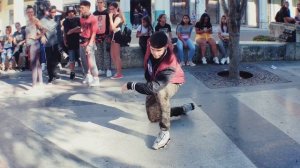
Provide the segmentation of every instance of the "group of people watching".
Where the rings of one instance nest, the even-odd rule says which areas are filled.
[[[207,64],[206,56],[205,58],[207,43],[211,48],[213,56],[213,62],[216,64],[229,64],[230,60],[227,54],[227,51],[229,39],[229,35],[227,25],[227,18],[224,14],[221,18],[220,25],[218,31],[219,43],[218,43],[221,56],[221,60],[219,62],[219,57],[217,44],[212,35],[212,25],[210,21],[210,16],[206,13],[204,13],[199,20],[194,26],[191,22],[189,15],[184,15],[181,21],[176,28],[176,32],[177,38],[173,38],[172,34],[171,25],[167,23],[167,17],[164,13],[160,15],[157,20],[157,24],[154,29],[154,30],[148,17],[142,18],[142,25],[138,26],[136,37],[139,38],[139,44],[144,54],[146,53],[147,45],[147,41],[150,37],[153,32],[163,31],[167,34],[170,44],[176,44],[178,61],[181,66],[195,66],[195,63],[193,62],[193,58],[195,55],[195,46],[194,41],[198,45],[201,51],[201,60],[203,64]],[[184,48],[188,49],[188,56],[186,60],[184,57]],[[196,33],[195,40],[192,39],[191,35],[194,28]]]
[[[48,76],[48,84],[60,78],[57,68],[61,60],[61,51],[64,47],[69,57],[70,79],[75,79],[75,63],[78,63],[82,68],[85,76],[83,82],[91,86],[99,86],[99,79],[98,75],[105,75],[114,79],[119,79],[123,77],[122,72],[120,53],[121,27],[125,20],[123,15],[119,8],[117,3],[111,3],[107,10],[104,0],[97,0],[97,9],[94,13],[90,13],[91,3],[83,0],[80,4],[80,13],[81,17],[76,17],[76,11],[74,7],[69,7],[65,13],[66,17],[61,20],[55,20],[57,10],[55,6],[51,6],[49,10],[45,11],[45,15],[42,19],[38,19],[35,15],[34,8],[31,6],[26,7],[27,23],[22,29],[20,23],[15,23],[16,31],[13,35],[11,26],[6,26],[6,33],[1,42],[1,70],[7,70],[12,69],[13,65],[23,71],[26,67],[32,71],[32,85],[34,89],[38,84],[43,84],[42,71],[42,64],[46,64]],[[111,69],[111,59],[116,67],[116,74],[113,75]],[[60,40],[60,31],[62,35],[64,40]]]
[[[39,20],[34,14],[34,10],[32,6],[28,6],[26,10],[27,20],[27,24],[22,28],[19,22],[15,24],[16,32],[12,35],[12,28],[7,26],[4,38],[1,47],[1,66],[2,70],[10,69],[14,66],[22,70],[27,68],[32,70],[32,83],[33,87],[43,83],[42,73],[43,65],[46,65],[48,74],[48,84],[60,78],[57,67],[61,60],[61,51],[63,47],[68,54],[69,58],[70,78],[72,80],[76,78],[75,69],[76,63],[81,66],[84,76],[83,83],[93,86],[99,86],[99,75],[105,75],[114,79],[118,79],[123,78],[122,69],[122,61],[120,57],[120,45],[122,40],[121,29],[126,20],[117,3],[111,3],[107,10],[104,0],[97,0],[97,10],[92,14],[90,13],[91,3],[83,0],[80,4],[80,17],[78,17],[74,7],[68,7],[64,19],[57,21],[55,18],[57,11],[56,6],[51,6],[43,18]],[[229,38],[227,26],[227,19],[225,15],[221,18],[220,27],[218,33],[219,39],[219,48],[222,55],[221,61],[219,62],[216,42],[212,36],[212,28],[209,15],[205,12],[194,26],[192,23],[189,15],[184,15],[176,30],[177,39],[172,37],[171,25],[167,23],[167,15],[161,14],[157,19],[157,25],[153,28],[149,16],[144,16],[141,20],[141,24],[137,28],[137,32],[136,37],[139,38],[139,43],[144,55],[147,51],[147,48],[150,36],[155,32],[162,31],[166,33],[168,37],[170,46],[176,43],[178,61],[181,65],[196,66],[193,62],[193,58],[195,54],[195,48],[194,41],[198,44],[201,50],[201,59],[203,64],[207,64],[205,55],[206,45],[209,44],[213,54],[213,62],[217,64],[222,63],[222,64],[229,63],[229,58],[226,53]],[[112,75],[111,59],[115,65],[116,73]],[[196,35],[195,40],[191,39],[191,34],[195,26]],[[188,48],[188,58],[184,59],[184,48]],[[60,43],[59,31],[62,32],[63,39]]]
[[[137,29],[141,24],[141,19],[144,17],[150,16],[149,15],[146,9],[146,8],[139,4],[138,4],[136,8],[134,8],[133,13],[133,20],[132,25],[133,29]]]

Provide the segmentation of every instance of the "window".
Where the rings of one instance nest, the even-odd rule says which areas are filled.
[[[170,6],[170,17],[171,23],[176,25],[180,23],[181,20],[183,15],[188,14],[189,14],[189,0],[173,0],[169,2],[171,3]]]
[[[8,0],[7,4],[8,2],[8,5],[12,5],[14,0]]]
[[[13,10],[9,10],[9,25],[15,24],[14,23],[14,11]]]

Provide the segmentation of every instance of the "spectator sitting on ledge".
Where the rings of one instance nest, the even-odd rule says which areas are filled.
[[[276,22],[289,23],[295,24],[293,23],[295,23],[295,19],[290,16],[289,3],[288,1],[284,1],[283,5],[279,11],[277,13],[275,17]]]
[[[295,19],[296,23],[300,24],[300,0],[297,4],[296,12]]]

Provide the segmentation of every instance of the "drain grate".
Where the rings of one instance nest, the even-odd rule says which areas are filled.
[[[207,87],[213,89],[231,87],[236,87],[251,86],[265,84],[284,83],[291,82],[274,74],[268,71],[253,65],[245,64],[241,64],[240,67],[240,71],[242,72],[246,72],[253,75],[251,78],[243,78],[239,80],[238,81],[229,79],[230,78],[223,77],[219,73],[223,74],[227,72],[226,71],[228,72],[228,65],[207,65],[203,66],[203,65],[192,67],[188,67],[184,68],[199,80],[203,82]]]

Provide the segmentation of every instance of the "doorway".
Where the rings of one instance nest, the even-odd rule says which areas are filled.
[[[151,21],[151,0],[130,0],[130,19],[131,23],[133,26],[133,28],[137,28],[137,24],[138,26],[139,24],[140,26],[142,17],[149,16],[149,17]]]

